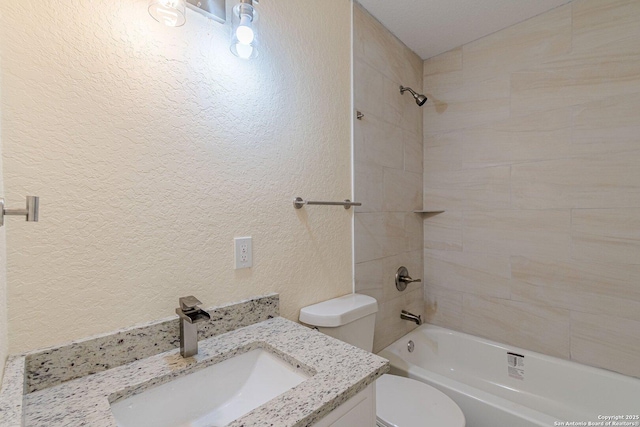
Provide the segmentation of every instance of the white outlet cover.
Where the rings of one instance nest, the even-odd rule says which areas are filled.
[[[251,268],[253,259],[252,252],[252,239],[249,235],[249,237],[240,237],[234,238],[234,251],[235,269]]]

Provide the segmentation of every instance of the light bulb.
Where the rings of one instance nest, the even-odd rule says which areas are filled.
[[[251,45],[239,43],[235,44],[235,49],[239,57],[243,59],[248,59],[252,56],[254,49]]]
[[[251,16],[242,13],[239,25],[236,30],[236,37],[240,43],[248,45],[252,43],[255,37],[253,29],[251,27],[252,20]]]
[[[254,34],[253,30],[250,26],[242,25],[237,28],[236,32],[236,36],[240,44],[250,45],[254,39]]]
[[[255,28],[258,18],[258,12],[254,9],[252,0],[239,0],[239,3],[234,6],[232,13],[232,39],[230,45],[230,49],[233,54],[244,59],[250,59],[256,57],[258,53],[259,28]]]

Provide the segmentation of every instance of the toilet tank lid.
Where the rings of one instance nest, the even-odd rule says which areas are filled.
[[[377,301],[370,296],[358,294],[350,294],[344,296],[326,301],[302,308],[300,312],[299,320],[304,323],[309,325],[321,327],[336,327],[344,325],[366,316],[377,312]]]

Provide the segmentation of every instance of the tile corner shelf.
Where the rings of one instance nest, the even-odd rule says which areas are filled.
[[[433,215],[443,213],[446,211],[444,210],[427,209],[425,210],[414,210],[413,212],[418,214],[422,214]]]

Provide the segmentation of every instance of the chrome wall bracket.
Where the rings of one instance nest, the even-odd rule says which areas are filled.
[[[203,15],[208,18],[215,20],[217,22],[224,24],[226,21],[226,0],[187,0],[187,6],[191,9]]]
[[[27,222],[38,222],[39,212],[39,196],[26,196],[26,209],[5,209],[5,202],[3,198],[0,198],[0,227],[4,225],[4,216],[9,215],[25,216]]]
[[[187,6],[191,9],[217,22],[224,24],[226,21],[226,0],[187,0]],[[253,0],[252,3],[258,4],[259,0]]]

